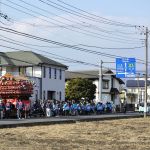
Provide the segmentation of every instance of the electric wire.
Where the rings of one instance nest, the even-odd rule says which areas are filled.
[[[131,25],[127,24],[129,25],[121,23],[115,23],[117,22],[113,23],[115,22],[109,20],[105,18],[102,19],[104,20],[98,20],[90,16],[88,16],[85,14],[83,14],[78,11],[78,12],[74,10],[67,8],[55,2],[50,1],[52,0],[48,0],[46,1],[50,2],[46,4],[49,5],[58,9],[58,7],[55,7],[57,6],[59,6],[60,11],[61,10],[68,12],[72,14],[77,15],[80,17],[91,20],[93,21],[102,23],[102,22],[107,24],[119,26],[128,27],[134,27],[137,25]],[[45,3],[46,3],[46,2],[42,0],[38,0]],[[53,3],[51,4],[49,3],[51,3]],[[51,5],[53,4],[55,4],[53,5]],[[54,5],[57,5],[55,6]],[[62,8],[64,9],[61,9]],[[80,16],[81,15],[83,16]]]
[[[33,52],[33,50],[39,52],[43,52],[50,55],[56,56],[58,57],[54,57],[52,58],[59,59],[70,62],[83,64],[86,65],[90,65],[98,67],[99,66],[94,64],[81,61],[72,59],[70,58],[65,57],[55,54],[42,50],[37,49],[21,44],[20,44],[10,41],[2,39],[0,39],[2,41],[6,42],[10,44],[10,43],[13,44],[21,46],[27,48],[31,49]],[[0,45],[2,47],[9,48],[14,50],[18,50],[17,51],[19,50],[24,51],[26,50],[21,50],[21,49],[8,46],[2,45]],[[28,49],[27,51],[29,51]]]
[[[116,21],[102,17],[97,15],[84,10],[74,6],[65,2],[61,0],[56,0],[63,4],[65,4],[65,5],[75,9],[79,11],[94,17],[96,17],[96,20],[98,18],[99,19],[103,19],[111,22],[123,24],[128,26],[132,26],[133,27],[137,25],[128,24],[117,21]],[[48,1],[50,0],[46,0]]]
[[[73,21],[76,25],[77,24],[81,26],[85,27],[85,25],[82,24],[73,20],[71,20],[62,16],[60,16],[45,9],[37,7],[37,6],[26,2],[23,0],[18,0],[22,2],[23,2],[23,3],[28,5],[29,6],[33,7],[39,10],[41,10],[49,14],[51,14],[60,18],[68,21],[72,23]],[[114,33],[111,32],[100,28],[96,26],[94,26],[86,22],[83,22],[85,24],[86,23],[86,27],[88,27],[96,30],[97,31],[98,31],[109,34],[114,35]],[[118,35],[116,33],[115,36],[120,36],[126,38],[130,38],[130,37],[125,36],[121,35]],[[74,27],[77,27],[72,25],[71,27],[76,28]],[[134,40],[136,38],[131,38],[132,39]],[[70,25],[67,26],[70,27]]]
[[[140,41],[132,42],[134,40],[131,40],[119,38],[116,37],[115,39],[111,39],[113,38],[111,37],[97,33],[86,30],[76,27],[75,28],[79,30],[77,30],[71,29],[67,27],[64,26],[63,29],[65,29],[75,32],[89,36],[96,38],[98,38],[104,40],[108,40],[113,42],[117,42],[124,43],[124,41],[127,41],[126,44],[136,44],[138,42]],[[19,11],[26,14],[33,16],[42,20],[49,23],[56,25],[59,25],[57,24],[45,19],[37,17],[37,16],[24,11],[9,5],[4,3],[1,3],[9,7]],[[36,12],[32,10],[20,5],[10,1],[11,0],[6,0],[13,4],[20,7],[25,9],[31,12],[36,13],[46,18],[47,16],[44,15],[38,12]],[[64,24],[64,23],[53,18],[50,18],[50,19]],[[82,31],[77,31],[80,30]],[[80,32],[83,31],[85,32]]]
[[[26,37],[31,38],[36,40],[45,42],[61,46],[68,48],[74,49],[80,51],[87,52],[87,53],[99,55],[111,58],[121,57],[122,59],[122,56],[119,56],[111,54],[104,53],[95,51],[88,49],[82,48],[80,47],[67,44],[55,41],[43,38],[29,34],[21,32],[11,29],[3,27],[0,26],[0,30],[5,32],[9,32],[10,33],[15,34]],[[144,62],[144,61],[140,59],[136,59],[143,62]]]
[[[145,46],[137,47],[103,47],[90,45],[80,44],[80,43],[72,46],[81,46],[94,48],[105,49],[114,49],[112,50],[119,49],[119,50],[122,49],[130,49],[128,50],[133,49],[142,48]],[[54,46],[40,45],[33,44],[19,41],[13,39],[5,36],[1,34],[0,35],[0,36],[6,39],[8,39],[12,41],[21,43],[27,45],[38,47],[45,48],[62,48],[62,46]]]
[[[10,41],[2,39],[0,39],[2,41],[3,41],[13,44],[25,47],[26,48],[27,48],[40,52],[38,51],[46,53],[51,55],[58,56],[57,58],[55,57],[57,60],[59,56],[60,57],[62,58],[62,60],[68,61],[69,59],[69,63],[71,61],[74,63],[82,63],[87,65],[90,64],[94,66],[98,66],[90,63],[85,62],[72,59],[66,57],[62,57],[62,56],[52,53],[42,50],[36,49],[25,45],[30,45],[26,43],[21,42],[24,44],[20,44],[20,42],[12,39],[8,38]],[[141,64],[141,62],[136,62],[139,63]],[[18,50],[20,49],[15,49],[17,50]],[[11,42],[14,41],[16,42]],[[16,48],[12,48],[14,49]]]

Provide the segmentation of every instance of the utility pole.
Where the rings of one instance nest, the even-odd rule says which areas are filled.
[[[145,37],[146,35],[145,42],[145,95],[144,108],[144,118],[146,118],[147,114],[147,85],[148,71],[148,33],[149,35],[148,27],[146,27]]]
[[[137,79],[138,91],[138,105],[140,105],[140,92],[139,87],[140,89],[139,80],[140,74],[138,72]]]
[[[102,67],[103,61],[101,59],[100,63],[99,72],[99,101],[102,101],[102,74],[103,76],[102,71]]]

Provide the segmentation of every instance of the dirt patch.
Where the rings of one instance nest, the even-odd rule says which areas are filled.
[[[145,119],[141,118],[131,119],[113,120],[107,121],[85,122],[79,122],[75,124],[71,124],[51,125],[46,126],[24,127],[12,128],[4,129],[0,129],[0,140],[1,138],[0,147],[1,150],[58,150],[69,150],[67,149],[76,150],[105,150],[103,149],[112,150],[123,150],[128,149],[128,150],[132,149],[141,150],[149,150],[150,148],[149,141],[150,143],[150,118]]]

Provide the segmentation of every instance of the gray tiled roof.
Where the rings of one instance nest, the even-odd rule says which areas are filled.
[[[99,70],[87,70],[83,71],[73,71],[75,72],[71,71],[67,71],[65,72],[65,76],[66,80],[77,78],[81,78],[92,79],[98,79],[99,77]],[[103,69],[102,72],[102,74],[109,74],[113,76],[111,77],[113,77],[117,80],[118,80],[120,84],[124,84],[123,80],[119,78],[116,78],[115,74],[110,70],[108,69]]]
[[[66,71],[65,74],[66,79],[81,78],[95,79],[99,78],[99,71],[97,70],[87,70],[83,71],[73,71],[75,72],[71,71]],[[104,70],[102,71],[104,75],[104,73],[113,73],[109,71],[111,70]]]
[[[48,65],[52,65],[66,68],[67,70],[67,66],[65,65],[48,58],[40,54],[30,51],[12,51],[14,52],[10,52],[2,53],[1,51],[0,56],[1,64],[2,66],[6,65],[15,66],[31,66],[43,64]]]
[[[127,80],[126,85],[126,87],[145,87],[145,81],[143,80]],[[150,86],[150,81],[148,81],[148,86]]]

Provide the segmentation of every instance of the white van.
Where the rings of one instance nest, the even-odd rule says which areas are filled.
[[[139,106],[139,113],[143,113],[144,111],[144,103],[140,103]],[[147,111],[146,112],[150,113],[150,103],[147,103]]]

